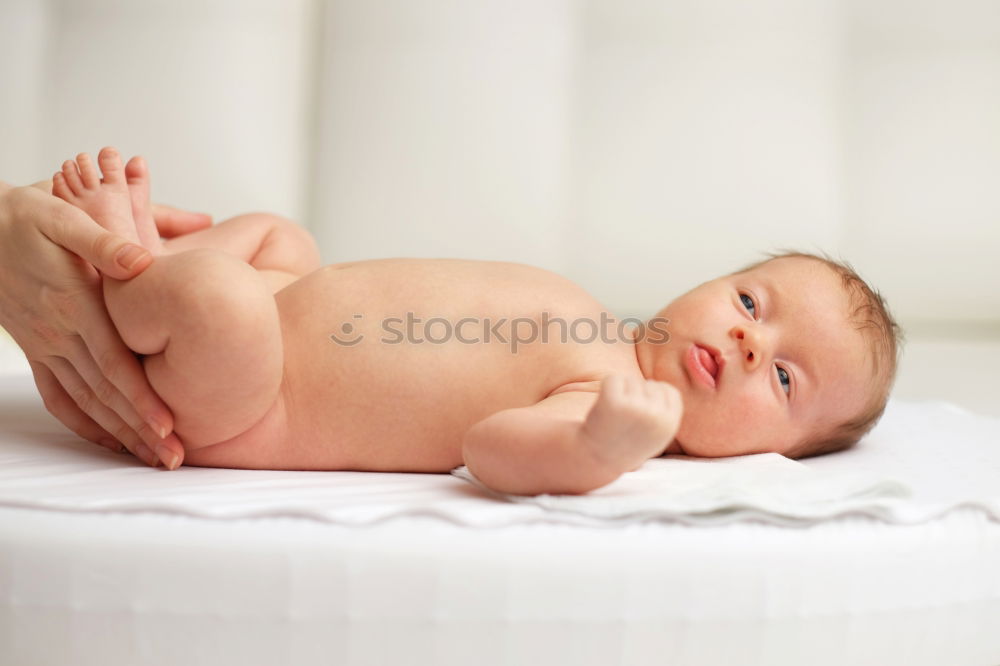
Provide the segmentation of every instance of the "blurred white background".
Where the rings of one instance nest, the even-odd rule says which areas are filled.
[[[584,285],[620,316],[648,316],[683,291],[779,248],[822,250],[849,261],[884,294],[909,336],[895,396],[947,400],[1000,416],[1000,3],[995,0],[756,0],[753,4],[728,0],[329,0],[0,0],[0,179],[19,184],[49,177],[64,158],[109,144],[146,157],[152,169],[154,199],[224,217],[252,210],[270,210],[298,220],[316,234],[327,262],[383,256],[451,256],[522,261],[555,270]]]

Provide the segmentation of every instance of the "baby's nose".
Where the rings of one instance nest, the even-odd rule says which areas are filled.
[[[737,341],[740,353],[747,363],[753,365],[760,362],[761,346],[760,336],[754,331],[741,327],[733,327],[732,335]]]

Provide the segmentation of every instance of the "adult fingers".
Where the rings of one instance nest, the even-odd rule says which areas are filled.
[[[83,439],[96,443],[115,452],[125,452],[126,448],[78,407],[62,386],[48,367],[38,361],[29,361],[36,385],[48,412],[68,428]]]
[[[172,470],[179,466],[184,456],[183,446],[175,436],[169,434],[172,427],[172,417],[165,406],[155,409],[160,414],[156,419],[161,425],[150,425],[134,410],[133,405],[114,383],[114,379],[122,379],[132,373],[123,371],[121,363],[127,366],[134,365],[136,376],[130,380],[137,383],[131,388],[140,394],[156,395],[149,386],[136,358],[115,336],[97,341],[105,351],[96,363],[92,356],[94,348],[84,341],[67,358],[101,402],[119,415],[145,443],[152,452]],[[82,329],[92,335],[101,330],[98,325]]]
[[[145,422],[134,407],[98,365],[84,342],[77,338],[70,349],[63,351],[65,360],[70,363],[100,402],[113,411],[152,449],[162,438],[149,423]],[[130,352],[125,351],[126,358],[111,360],[102,357],[101,362],[113,372],[120,374],[118,363],[127,363],[129,357],[135,361]],[[107,351],[104,356],[108,356],[114,352]]]
[[[80,209],[68,206],[61,206],[56,214],[41,218],[38,223],[38,228],[49,240],[71,252],[93,265],[104,274],[117,279],[126,280],[140,273],[153,262],[153,257],[148,250],[102,228]]]
[[[173,428],[172,413],[151,387],[136,356],[120,338],[106,310],[102,307],[73,307],[71,313],[72,325],[78,332],[82,345],[63,353],[95,391],[105,404],[120,414],[152,446],[160,439],[167,436]],[[116,400],[113,404],[104,397]]]
[[[212,226],[212,217],[206,214],[190,212],[164,205],[152,204],[152,211],[153,217],[160,235],[165,238],[171,238],[183,235]]]
[[[68,361],[60,357],[51,356],[45,359],[46,364],[75,404],[130,451],[148,465],[155,466],[156,458],[135,432],[122,420],[120,416],[101,402]]]

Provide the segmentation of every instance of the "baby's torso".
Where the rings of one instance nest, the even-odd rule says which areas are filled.
[[[534,404],[567,383],[597,380],[612,372],[639,373],[627,326],[613,320],[600,304],[574,283],[550,272],[520,264],[441,259],[387,259],[331,265],[304,277],[275,295],[282,324],[285,364],[281,401],[268,417],[233,443],[260,447],[266,466],[299,469],[345,469],[383,471],[447,471],[461,464],[461,437],[472,424],[499,410]]]

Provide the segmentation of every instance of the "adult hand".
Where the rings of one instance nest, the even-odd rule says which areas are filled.
[[[191,233],[212,226],[212,218],[208,215],[190,212],[164,205],[152,204],[152,213],[160,236],[164,238],[171,238]]]
[[[43,182],[31,187],[12,187],[0,182],[0,323],[12,336],[28,358],[39,392],[48,411],[77,435],[117,451],[124,447],[151,466],[175,456],[178,463],[183,459],[183,448],[173,431],[173,415],[149,385],[135,355],[122,342],[107,313],[102,294],[100,272],[121,281],[136,276],[152,263],[153,257],[147,250],[103,229],[81,210],[49,194],[49,185]],[[211,218],[160,206],[153,212],[164,236],[175,236],[211,225]]]

